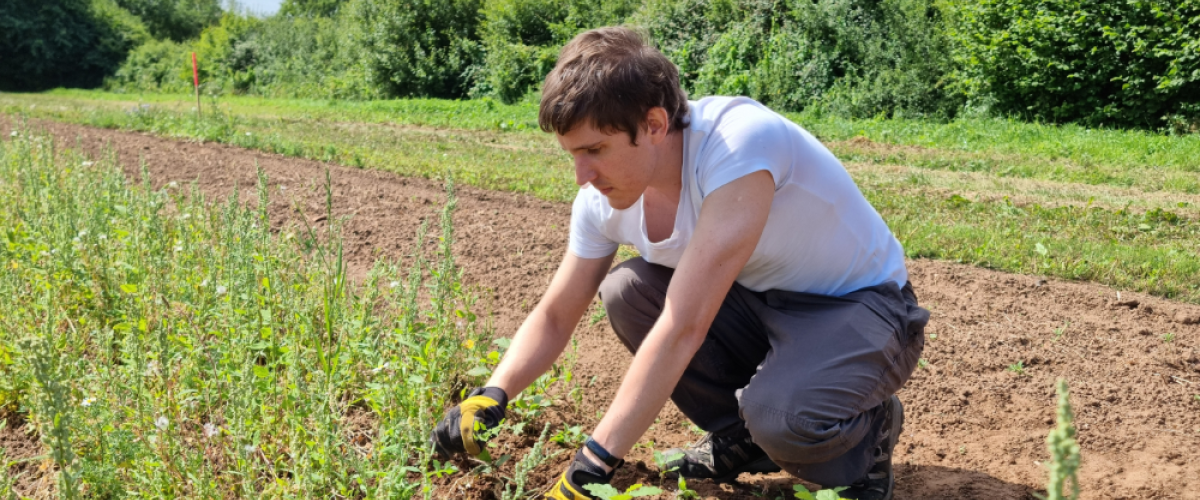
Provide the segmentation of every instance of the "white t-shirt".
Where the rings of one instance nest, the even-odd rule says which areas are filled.
[[[753,291],[782,290],[837,296],[892,280],[902,287],[908,279],[903,250],[877,211],[866,200],[840,162],[810,133],[759,103],[744,97],[710,97],[690,102],[690,126],[683,131],[682,189],[672,236],[652,244],[646,234],[642,198],[625,210],[612,209],[606,197],[589,184],[580,189],[573,205],[569,249],[580,258],[601,258],[614,253],[620,244],[632,244],[648,262],[676,268],[694,232],[704,197],[729,182],[760,170],[770,171],[777,187],[763,234],[736,281]]]

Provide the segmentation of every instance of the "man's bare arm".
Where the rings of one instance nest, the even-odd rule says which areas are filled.
[[[765,226],[774,194],[774,183],[770,172],[760,171],[736,180],[716,190],[705,199],[695,232],[674,274],[668,289],[663,311],[638,351],[608,411],[593,433],[593,438],[615,456],[624,456],[651,425],[703,341],[728,291],[755,249]]]
[[[502,361],[492,375],[487,385],[502,388],[509,397],[513,398],[549,369],[565,348],[573,331],[597,292],[598,288],[611,266],[613,255],[597,259],[583,259],[572,254],[568,251],[540,302],[521,325]]]

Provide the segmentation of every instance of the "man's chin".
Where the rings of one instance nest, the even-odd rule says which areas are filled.
[[[605,195],[609,203],[610,207],[616,210],[624,210],[629,208],[638,200],[629,200],[622,198]]]

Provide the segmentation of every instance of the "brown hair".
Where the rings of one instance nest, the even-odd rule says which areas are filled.
[[[585,119],[598,129],[610,133],[614,131],[627,132],[633,145],[649,110],[655,107],[664,107],[669,117],[669,131],[678,131],[688,126],[688,104],[686,92],[680,87],[678,69],[661,52],[646,43],[645,38],[634,30],[623,27],[606,27],[587,31],[576,36],[561,51],[556,65],[544,82],[539,112],[539,126],[546,132],[567,133]]]

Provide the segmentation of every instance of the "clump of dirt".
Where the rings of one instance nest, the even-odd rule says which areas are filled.
[[[901,393],[908,422],[896,453],[898,499],[1026,499],[1045,485],[1045,435],[1054,423],[1054,381],[1061,376],[1070,381],[1084,460],[1081,476],[1085,498],[1200,498],[1200,307],[1096,285],[1001,273],[954,263],[910,260],[911,279],[921,302],[932,311],[923,365]],[[325,170],[331,170],[335,216],[352,216],[344,228],[348,263],[360,277],[378,255],[407,256],[420,221],[436,216],[445,194],[439,183],[210,144],[178,142],[140,134],[39,122],[65,144],[75,144],[94,155],[112,147],[132,176],[144,159],[156,185],[194,183],[212,198],[228,196],[235,183],[247,189],[255,184],[255,163],[270,176],[272,222],[281,226],[302,216],[322,225]],[[468,283],[480,289],[501,336],[511,336],[544,290],[565,249],[570,207],[522,195],[460,188],[455,252]],[[594,381],[580,407],[564,403],[526,427],[536,435],[546,423],[553,432],[569,424],[590,429],[610,401],[631,358],[603,321],[593,324],[585,317],[576,331],[580,343],[576,379]],[[659,482],[651,450],[685,445],[700,437],[670,403],[616,478],[616,486]],[[743,477],[737,485],[690,484],[708,498],[754,499],[766,491],[790,490],[795,479],[779,474]],[[461,474],[444,480],[452,498],[496,499],[496,478]],[[568,463],[573,451],[551,445],[546,450],[562,452],[532,473],[529,487],[547,488]],[[501,438],[500,447],[518,459],[533,442],[529,434]],[[6,435],[22,435],[17,427]]]

